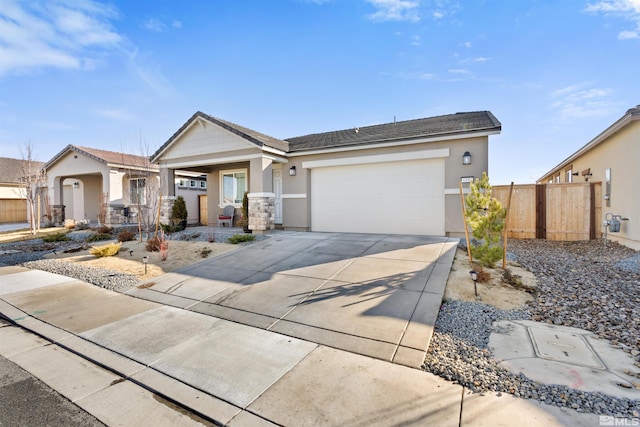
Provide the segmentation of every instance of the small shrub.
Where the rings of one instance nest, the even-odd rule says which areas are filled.
[[[86,222],[77,222],[75,228],[77,230],[87,230],[89,227],[88,223]]]
[[[485,271],[482,266],[473,265],[474,268],[477,272],[477,282],[480,283],[484,283],[489,282],[491,278],[491,274],[489,271]]]
[[[170,234],[181,231],[184,229],[180,224],[176,225],[166,224],[162,224],[161,222],[160,226],[163,232],[167,234]]]
[[[237,234],[228,238],[228,243],[235,244],[253,241],[255,238],[255,236],[251,234]]]
[[[165,239],[164,233],[161,233],[160,239],[159,240],[160,246],[159,248],[161,261],[165,261],[168,257],[169,249],[169,241]]]
[[[100,234],[109,234],[112,232],[112,228],[108,226],[104,225],[100,225],[96,230],[97,233]]]
[[[136,234],[131,231],[127,230],[122,230],[118,233],[117,238],[119,242],[131,241],[135,239]]]
[[[173,225],[181,226],[181,230],[185,228],[180,225],[187,221],[188,214],[185,201],[183,196],[178,196],[172,207],[171,217],[171,221]]]
[[[105,245],[93,247],[88,250],[93,255],[99,258],[102,257],[112,256],[116,255],[119,251],[121,247],[121,243],[110,243]]]
[[[69,241],[70,239],[67,235],[66,237],[66,232],[56,232],[58,233],[53,233],[46,236],[43,236],[42,239],[44,242],[51,243],[56,242]]]
[[[208,248],[202,248],[200,252],[200,256],[203,258],[207,258],[208,256],[212,251],[212,249]]]
[[[94,242],[108,240],[112,239],[112,238],[111,234],[107,233],[97,233],[93,235],[86,238],[87,243],[88,242]]]
[[[148,239],[145,249],[148,252],[156,252],[160,251],[160,241],[158,237],[157,236],[152,238]]]

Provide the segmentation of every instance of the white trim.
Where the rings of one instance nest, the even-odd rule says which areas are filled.
[[[237,207],[241,206],[242,202],[234,203],[229,203],[225,204],[223,199],[224,197],[224,182],[223,175],[228,174],[245,173],[245,191],[247,191],[249,186],[249,176],[247,168],[235,168],[237,169],[221,170],[219,172],[219,206],[221,205],[225,206],[229,204]]]
[[[248,193],[248,198],[271,197],[275,198],[275,193],[271,192],[255,192],[253,193]]]
[[[460,192],[459,188],[448,188],[444,190],[444,194],[447,195],[458,195],[461,193]],[[470,193],[470,189],[468,188],[463,188],[463,194],[467,194]]]
[[[185,167],[206,166],[222,164],[239,162],[240,161],[245,161],[257,158],[261,158],[264,156],[261,154],[251,154],[253,155],[232,156],[234,157],[218,158],[216,156],[215,160],[209,159],[202,159],[191,161],[185,162],[175,161],[177,162],[167,161],[163,161],[162,166],[173,169],[180,169],[181,167]]]
[[[343,166],[365,164],[382,163],[400,161],[406,161],[424,159],[444,158],[450,156],[450,151],[447,147],[442,149],[426,150],[402,153],[396,153],[377,155],[363,156],[344,158],[308,161],[302,163],[302,168],[311,168],[335,166]]]
[[[389,147],[396,147],[400,145],[409,145],[432,142],[439,141],[445,141],[459,139],[466,139],[476,137],[480,137],[500,134],[500,131],[489,131],[485,132],[471,133],[466,134],[456,135],[437,136],[412,140],[397,140],[392,142],[388,142],[376,144],[367,144],[354,146],[330,148],[307,151],[288,153],[288,157],[293,157],[320,154],[343,152],[347,151],[366,150]]]
[[[287,153],[281,150],[266,146],[263,145],[261,148],[262,148],[262,151],[271,152],[269,153],[275,154],[281,156],[285,156],[288,154]],[[285,163],[289,161],[287,160],[285,160]]]
[[[307,198],[307,194],[303,193],[299,193],[301,194],[282,194],[281,197],[283,199],[302,199]]]

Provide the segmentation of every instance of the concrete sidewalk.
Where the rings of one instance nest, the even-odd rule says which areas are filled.
[[[0,267],[0,314],[10,321],[0,323],[0,354],[25,369],[108,425],[197,425],[207,421],[229,426],[306,425],[435,425],[442,426],[519,425],[542,426],[565,425],[598,425],[599,417],[506,396],[469,394],[465,389],[426,372],[395,363],[383,353],[366,356],[308,339],[207,314],[106,290],[62,276],[18,267]],[[372,272],[372,266],[366,260],[395,251],[395,259],[422,245],[391,244],[384,249],[380,241],[366,243],[364,235],[358,242],[349,239],[344,247],[362,246],[361,254],[333,254],[351,259],[349,266],[361,264],[361,272]],[[210,283],[202,281],[209,273],[191,277],[198,280],[189,290],[190,296],[174,295],[179,288],[186,292],[184,281],[156,293],[171,304],[178,297],[189,300],[191,309],[221,291],[211,292]],[[253,298],[262,298],[269,310],[284,305],[268,299],[271,278],[245,283],[227,282],[227,296],[255,291]],[[396,283],[408,286],[408,291],[386,293],[377,303],[400,294],[417,307],[426,290],[411,289],[419,275],[436,267],[423,266]],[[327,317],[346,304],[343,321],[358,318],[347,303],[368,293],[361,291],[343,294],[343,304],[329,306],[323,315]],[[328,248],[324,242],[315,247],[284,236],[279,244],[292,248]],[[278,267],[276,275],[286,284],[301,266]],[[279,322],[304,307],[304,297],[298,297],[283,316],[276,316]],[[236,314],[247,306],[216,304]],[[252,245],[241,251],[260,251],[267,256],[267,246]],[[327,285],[346,269],[342,268],[321,280]],[[278,295],[286,300],[295,293],[286,285]],[[317,311],[302,324],[323,320]],[[323,262],[307,266],[317,272],[325,270]],[[286,263],[296,262],[293,255],[280,253]],[[369,349],[376,340],[372,334],[362,348]],[[405,331],[410,329],[412,316],[404,317]],[[396,351],[402,347],[402,333],[395,342]],[[372,278],[346,280],[342,283],[359,283]],[[220,257],[231,270],[233,259]],[[212,264],[203,262],[194,268],[204,269]],[[338,332],[349,343],[349,332]],[[363,305],[362,309],[369,314],[374,307]],[[246,312],[270,318],[270,313]],[[251,270],[261,278],[264,271]],[[164,283],[164,275],[153,288]],[[390,320],[392,330],[398,322]],[[374,278],[372,290],[379,285]],[[193,300],[197,293],[207,294]],[[343,246],[332,244],[334,251]],[[410,264],[400,263],[400,270]],[[416,322],[423,329],[427,323]],[[375,274],[384,276],[386,269]]]

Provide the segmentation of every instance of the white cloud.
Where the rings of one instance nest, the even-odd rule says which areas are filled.
[[[471,71],[470,71],[466,69],[449,69],[448,72],[453,74],[468,75],[472,74]]]
[[[438,79],[438,75],[433,73],[421,72],[403,72],[398,75],[402,78],[410,80],[434,80]]]
[[[159,20],[154,18],[149,18],[148,20],[143,23],[143,28],[144,28],[151,31],[158,32],[162,32],[166,31],[166,27],[167,28],[165,24]]]
[[[421,40],[420,36],[416,35],[415,34],[412,38],[412,40],[411,44],[414,46],[420,46],[421,44]]]
[[[416,22],[420,20],[419,9],[418,11],[419,1],[415,0],[367,0],[377,11],[366,16],[373,21],[383,22],[386,21],[403,21]]]
[[[433,18],[436,19],[440,19],[444,17],[445,16],[443,12],[441,11],[434,11],[432,15]]]
[[[95,62],[96,49],[111,49],[120,45],[124,39],[112,28],[111,20],[118,18],[117,11],[111,7],[97,3],[91,0],[80,0],[72,3],[64,0],[38,1],[19,3],[12,0],[2,0],[2,7],[0,11],[0,74],[29,72],[44,67],[69,68],[91,67]]]
[[[477,57],[473,59],[473,62],[486,62],[492,59],[488,57]]]
[[[614,113],[618,108],[612,99],[613,91],[608,88],[590,88],[590,83],[581,83],[556,90],[550,94],[552,100],[551,107],[563,118],[581,118],[599,117]]]
[[[635,29],[629,30],[630,29],[623,30],[618,33],[618,40],[639,39],[640,37],[640,0],[603,0],[592,3],[589,3],[585,9],[586,12],[591,13],[602,13],[606,16],[618,16],[635,23]]]
[[[132,121],[136,119],[136,116],[130,113],[124,109],[112,108],[114,109],[103,109],[96,111],[96,114],[102,117],[113,120],[120,121]]]
[[[171,25],[175,28],[182,28],[183,26],[182,22],[177,20],[174,20]]]
[[[471,48],[472,46],[471,42],[467,41],[468,42],[465,42],[461,45],[466,48]]]

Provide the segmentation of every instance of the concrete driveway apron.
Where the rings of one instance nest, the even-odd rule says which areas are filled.
[[[340,349],[412,367],[420,367],[431,337],[458,240],[444,237],[327,233],[276,232],[269,239],[153,279],[143,286],[127,291],[129,295],[202,313]]]

